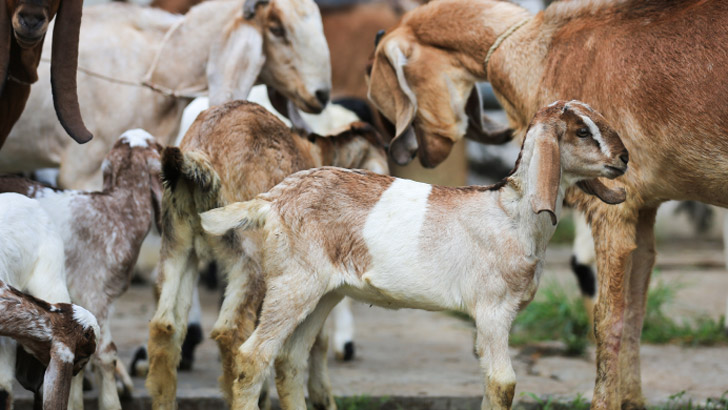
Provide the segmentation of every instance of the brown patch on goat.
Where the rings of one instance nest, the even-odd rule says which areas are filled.
[[[371,260],[362,232],[369,212],[378,201],[382,194],[393,182],[394,178],[360,170],[352,171],[327,167],[296,174],[287,179],[261,198],[271,201],[274,208],[294,235],[311,238],[294,242],[303,244],[312,243],[322,243],[331,263],[344,269],[351,269],[359,276],[366,272]],[[359,178],[364,174],[368,178]]]

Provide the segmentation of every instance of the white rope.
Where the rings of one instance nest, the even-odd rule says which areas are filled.
[[[528,17],[515,24],[498,37],[488,51],[486,57],[484,61],[484,66],[486,74],[489,61],[492,55],[499,46],[511,35],[531,20],[531,17]]]

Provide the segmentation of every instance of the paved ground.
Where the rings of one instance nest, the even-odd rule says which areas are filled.
[[[468,324],[445,314],[410,310],[393,311],[355,303],[357,358],[353,362],[339,363],[331,359],[330,364],[333,387],[337,396],[404,396],[408,403],[426,403],[429,397],[439,404],[423,406],[405,403],[402,408],[478,408],[482,380],[478,364],[472,353],[473,330]],[[702,348],[684,348],[676,346],[642,346],[643,389],[650,403],[664,402],[672,394],[685,390],[689,396],[698,399],[719,396],[728,390],[728,347]],[[718,242],[705,243],[684,243],[663,248],[658,258],[659,280],[684,282],[685,286],[680,292],[673,311],[684,316],[706,313],[716,318],[725,313],[728,290],[728,274],[722,266],[723,256]],[[570,398],[580,394],[589,400],[592,390],[595,371],[593,347],[585,358],[561,357],[558,343],[546,343],[510,350],[518,380],[517,400],[525,400],[520,394],[526,392]],[[135,347],[146,340],[147,323],[153,312],[154,305],[149,287],[135,286],[118,302],[113,333],[123,361],[127,364]],[[220,404],[216,380],[220,370],[215,344],[208,339],[200,346],[195,371],[180,374],[179,396],[183,398],[199,398],[197,408],[218,408]],[[566,286],[574,286],[567,268],[569,249],[564,247],[551,247],[544,281],[558,280]],[[204,291],[202,295],[207,334],[214,320],[218,295]],[[147,396],[142,380],[136,380],[136,397]]]

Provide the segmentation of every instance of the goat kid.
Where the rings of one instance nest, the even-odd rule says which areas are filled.
[[[345,295],[389,308],[452,309],[468,312],[475,319],[478,332],[477,349],[486,378],[483,408],[510,408],[515,388],[515,376],[508,353],[508,332],[517,312],[533,298],[542,273],[546,246],[555,229],[567,187],[600,177],[614,178],[626,172],[626,151],[617,133],[609,127],[603,117],[582,103],[557,101],[539,112],[531,122],[521,152],[521,160],[508,178],[495,186],[454,188],[436,186],[359,171],[351,171],[329,167],[299,172],[253,200],[202,213],[201,224],[208,234],[229,236],[234,227],[244,240],[254,242],[265,281],[265,294],[257,328],[236,353],[235,362],[238,372],[233,387],[235,409],[254,409],[266,370],[285,344],[311,346],[315,333],[307,329],[319,329],[331,308]],[[305,408],[301,383],[296,403],[289,403],[285,408]],[[624,201],[625,191],[612,191],[609,200],[613,203]]]
[[[361,123],[352,124],[348,130],[336,136],[324,137],[291,130],[266,109],[254,103],[236,101],[208,109],[199,115],[185,136],[179,148],[167,148],[162,155],[165,190],[162,203],[162,248],[158,280],[159,300],[157,310],[150,324],[149,352],[150,366],[146,384],[153,398],[155,408],[175,408],[176,368],[194,286],[197,282],[197,262],[200,258],[216,260],[221,273],[226,276],[228,284],[221,311],[211,336],[217,341],[223,361],[223,374],[220,380],[222,391],[228,400],[232,398],[232,382],[238,375],[231,356],[253,330],[263,293],[260,269],[250,259],[249,254],[258,251],[243,245],[239,237],[211,238],[204,234],[200,225],[198,213],[235,201],[252,199],[296,171],[324,165],[366,168],[380,172],[387,172],[386,155],[372,127]],[[321,342],[313,352],[310,381],[312,401],[324,408],[335,409],[326,372],[326,343]],[[277,381],[280,399],[286,403],[286,386],[304,373],[300,362],[290,364],[287,357],[281,357]]]
[[[104,191],[90,192],[54,189],[24,178],[11,176],[0,177],[0,192],[13,191],[35,199],[49,215],[61,234],[65,248],[65,265],[68,287],[72,301],[84,306],[96,316],[101,327],[98,353],[92,358],[98,372],[99,409],[121,409],[114,375],[117,361],[117,352],[110,333],[110,313],[113,309],[113,304],[128,288],[133,268],[142,243],[153,223],[158,223],[162,192],[160,154],[162,148],[147,131],[135,129],[121,135],[103,163]],[[74,408],[83,408],[82,391],[74,389]],[[131,391],[133,385],[125,372],[120,375],[125,388]]]
[[[43,406],[47,409],[65,409],[68,401],[72,376],[82,368],[91,354],[95,352],[97,342],[101,335],[96,319],[85,309],[70,303],[64,266],[63,240],[48,215],[36,201],[15,193],[0,194],[0,297],[0,334],[14,338],[38,360],[48,366],[41,381],[31,381],[39,388],[42,384]],[[16,343],[7,337],[0,337],[0,395],[4,408],[12,408],[12,384],[16,374]],[[22,380],[23,375],[20,371],[17,376]],[[78,377],[72,382],[76,383],[82,379]],[[14,288],[20,289],[28,295],[23,294]],[[35,397],[39,400],[39,389]],[[50,305],[44,301],[55,303]]]

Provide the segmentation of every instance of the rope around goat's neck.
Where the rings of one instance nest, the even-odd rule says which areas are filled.
[[[488,51],[484,61],[484,68],[487,76],[488,63],[492,55],[501,44],[510,36],[527,23],[533,18],[531,17],[527,17],[512,26],[508,29],[502,34],[498,37]]]
[[[206,90],[202,89],[196,90],[183,90],[181,91],[169,89],[165,87],[151,83],[147,81],[138,82],[113,78],[82,67],[78,66],[76,70],[90,76],[110,82],[129,86],[144,87],[148,88],[153,91],[168,97],[178,98],[193,99],[200,96],[205,95]],[[50,63],[50,59],[42,56],[41,61]]]

